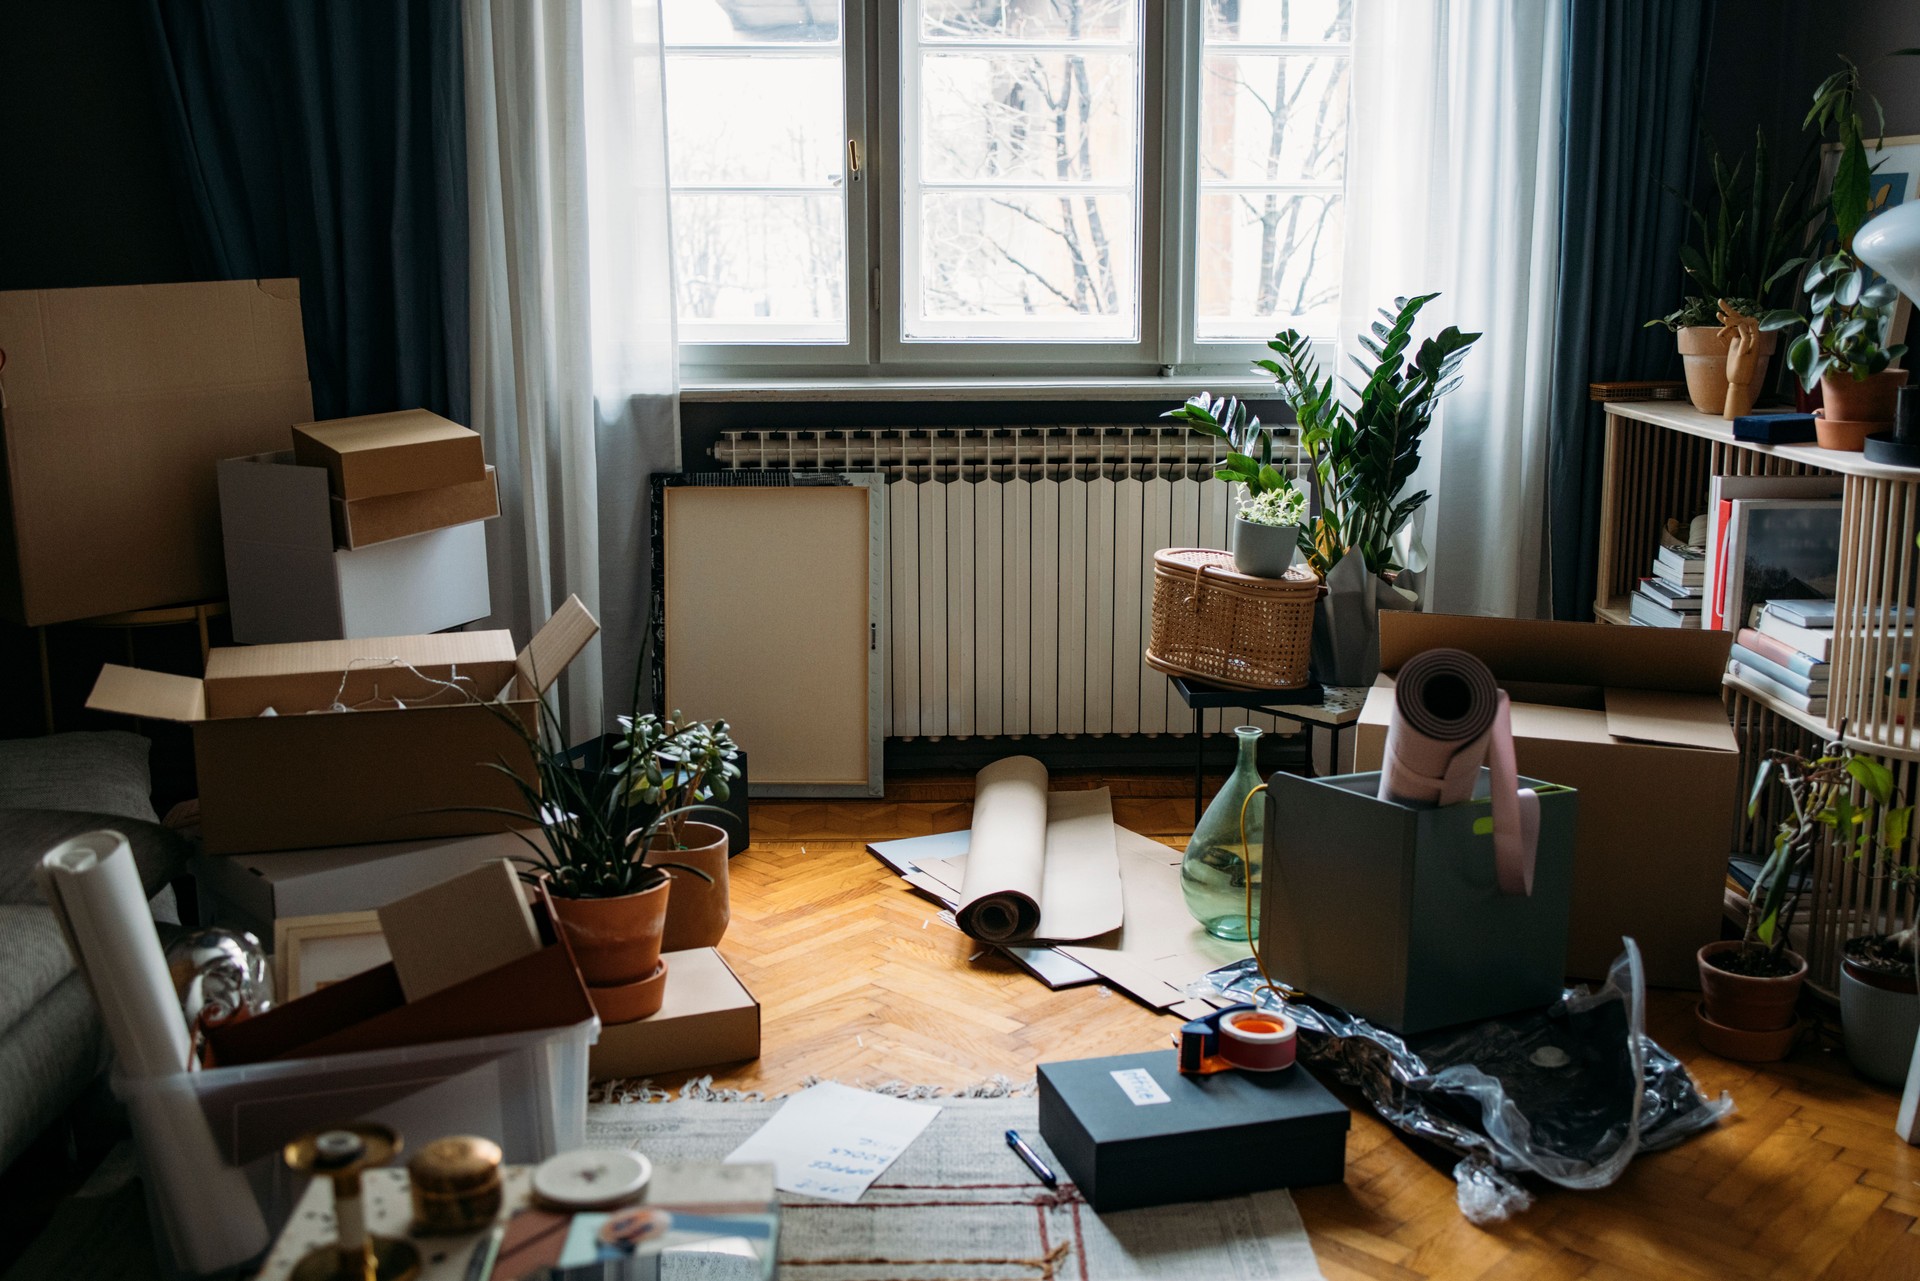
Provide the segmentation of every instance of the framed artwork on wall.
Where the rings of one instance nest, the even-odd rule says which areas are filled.
[[[1920,196],[1920,134],[1881,138],[1876,146],[1868,146],[1868,158],[1872,173],[1868,199],[1869,218]],[[1841,148],[1836,142],[1823,147],[1815,196],[1823,202],[1830,193]],[[1888,339],[1890,343],[1905,342],[1914,301],[1903,294],[1892,318]],[[1830,218],[1820,224],[1808,252],[1816,257],[1833,253],[1838,245],[1838,231]],[[1870,271],[1870,278],[1876,282],[1881,277]]]

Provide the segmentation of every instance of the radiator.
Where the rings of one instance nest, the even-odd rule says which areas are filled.
[[[1141,661],[1149,632],[1154,552],[1172,546],[1227,546],[1229,488],[1211,475],[1216,443],[1181,429],[1121,425],[1019,429],[752,431],[724,433],[713,452],[723,467],[878,471],[886,475],[885,714],[889,736],[901,738],[1189,734],[1193,718],[1165,678]],[[1291,731],[1293,724],[1255,715],[1251,724]],[[1223,729],[1220,711],[1209,711],[1206,731]],[[1225,727],[1244,722],[1247,714],[1229,712]],[[1284,464],[1298,468],[1290,441]]]

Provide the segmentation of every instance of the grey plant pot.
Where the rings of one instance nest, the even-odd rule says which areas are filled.
[[[1910,1063],[1920,1031],[1920,995],[1884,989],[1858,979],[1843,967],[1839,991],[1845,1049],[1848,1059],[1862,1076],[1882,1084],[1900,1088],[1906,1081]]]
[[[1297,551],[1298,526],[1272,526],[1255,524],[1235,515],[1232,521],[1230,539],[1235,568],[1241,573],[1263,578],[1277,579],[1283,577],[1292,565]]]

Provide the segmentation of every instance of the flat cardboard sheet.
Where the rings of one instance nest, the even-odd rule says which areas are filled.
[[[968,859],[955,918],[971,937],[997,944],[1015,944],[1033,939],[1082,940],[1119,929],[1124,908],[1110,797],[1106,789],[1049,793],[1047,769],[1033,757],[1019,756],[993,763],[978,773]]]
[[[0,349],[7,353],[0,388],[0,614],[34,626],[224,596],[225,581],[214,467],[220,459],[286,447],[290,426],[312,416],[297,280],[286,279],[34,291],[0,292]]]

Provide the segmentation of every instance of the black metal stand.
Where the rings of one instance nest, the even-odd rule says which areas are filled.
[[[1314,778],[1312,732],[1314,725],[1324,724],[1331,734],[1332,759],[1339,761],[1340,735],[1353,722],[1331,723],[1296,715],[1301,706],[1322,707],[1326,702],[1325,688],[1315,681],[1297,689],[1256,691],[1230,688],[1187,677],[1169,676],[1170,682],[1193,713],[1195,748],[1194,783],[1194,817],[1196,825],[1204,812],[1204,713],[1211,709],[1236,708],[1277,716],[1300,724],[1309,738],[1303,764],[1305,777]]]

